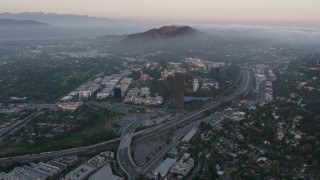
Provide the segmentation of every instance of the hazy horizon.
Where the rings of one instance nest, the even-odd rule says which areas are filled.
[[[117,1],[113,0],[109,1],[95,0],[91,1],[79,0],[72,0],[66,1],[58,0],[54,2],[46,0],[32,0],[28,1],[16,0],[5,0],[1,3],[0,12],[20,13],[25,12],[37,12],[86,15],[96,17],[101,17],[115,19],[123,19],[146,22],[173,23],[219,24],[235,24],[289,26],[314,27],[320,27],[320,12],[317,7],[320,7],[320,1],[312,0],[307,1],[293,0],[284,0],[280,1],[276,0],[263,1],[249,0],[242,0],[241,3],[230,0],[221,1],[213,0],[203,0],[201,3],[190,0],[164,1],[159,2],[147,0],[139,0],[133,1],[127,0]]]

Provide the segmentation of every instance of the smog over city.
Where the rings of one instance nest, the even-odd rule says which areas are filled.
[[[190,0],[161,1],[139,0],[106,1],[64,0],[2,0],[0,8],[0,180],[46,180],[50,179],[65,180],[129,180],[184,179],[188,180],[225,179],[320,179],[320,10],[320,1],[282,0],[259,1],[255,0],[204,0],[200,1]]]

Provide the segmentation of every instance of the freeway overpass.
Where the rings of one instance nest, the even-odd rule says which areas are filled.
[[[182,126],[196,120],[200,118],[206,110],[211,110],[219,106],[223,102],[231,100],[235,98],[240,94],[247,93],[251,84],[252,76],[251,72],[248,70],[242,70],[244,77],[242,83],[236,91],[230,95],[209,103],[199,110],[188,114],[177,119],[163,124],[134,133],[133,133],[135,128],[140,122],[140,120],[133,122],[127,126],[126,130],[123,134],[123,138],[127,139],[125,143],[121,145],[119,164],[124,167],[127,171],[131,172],[130,179],[134,178],[138,174],[142,172],[146,172],[152,167],[146,165],[142,167],[137,167],[133,161],[130,152],[130,145],[132,138],[138,141],[153,135],[165,132],[166,131],[178,126]],[[39,160],[46,160],[52,158],[74,155],[86,152],[104,148],[114,145],[117,145],[122,138],[117,138],[112,140],[88,146],[57,151],[53,151],[36,154],[32,154],[5,158],[0,158],[0,164],[7,165],[11,163],[18,162],[29,162]],[[161,154],[165,151],[160,151],[162,152],[157,158],[149,160],[148,164],[152,164],[156,161],[162,157]],[[181,139],[175,137],[174,143]],[[181,131],[180,136],[187,131]],[[131,136],[124,136],[129,134]],[[169,148],[164,148],[165,150]]]
[[[222,103],[232,100],[236,98],[242,94],[246,94],[250,88],[252,83],[252,75],[251,70],[246,69],[242,69],[241,71],[243,79],[237,90],[233,93],[229,95],[208,103],[200,109],[189,114],[182,116],[177,119],[160,125],[153,129],[149,133],[145,131],[144,133],[139,136],[139,138],[144,138],[147,136],[154,136],[152,135],[163,133],[169,130],[179,126],[183,126],[200,118],[201,118],[206,111],[215,109]],[[135,179],[138,174],[147,172],[154,163],[156,161],[160,159],[170,148],[177,144],[184,134],[186,134],[190,128],[188,128],[178,133],[178,137],[174,137],[172,141],[173,143],[164,148],[158,153],[154,159],[152,159],[142,167],[137,167],[131,156],[129,149],[132,138],[132,136],[128,139],[122,139],[121,142],[125,141],[127,149],[123,150],[121,146],[118,150],[118,157],[121,157],[118,162],[123,170],[128,175],[129,179]],[[133,132],[135,127],[130,125],[125,129],[129,132]]]

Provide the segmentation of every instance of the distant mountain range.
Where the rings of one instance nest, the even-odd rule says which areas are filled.
[[[142,43],[156,41],[161,40],[174,38],[181,37],[187,37],[196,33],[197,31],[194,29],[188,26],[177,26],[174,25],[170,26],[164,26],[158,29],[155,29],[155,28],[142,33],[131,34],[122,40],[121,43]]]
[[[48,23],[49,24],[57,26],[74,26],[95,25],[99,25],[104,24],[111,21],[112,20],[107,18],[103,18],[91,17],[86,15],[66,14],[47,13],[39,12],[34,12],[14,13],[10,13],[6,12],[4,13],[0,13],[0,18],[5,19],[27,20],[31,20]]]
[[[29,27],[39,27],[50,26],[49,24],[45,23],[32,20],[24,20],[8,19],[0,19],[0,27],[24,27],[28,26]]]

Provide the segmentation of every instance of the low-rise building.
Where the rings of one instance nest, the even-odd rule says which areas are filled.
[[[185,153],[180,159],[180,160],[173,165],[170,171],[171,173],[175,173],[180,175],[185,176],[187,175],[194,165],[194,160],[193,158],[189,158],[190,156],[190,154],[189,153]]]
[[[158,165],[154,171],[153,171],[156,178],[157,178],[160,173],[161,178],[162,177],[165,177],[169,171],[176,161],[176,160],[171,158],[167,158],[166,160],[162,162],[159,166]]]
[[[81,165],[75,169],[67,174],[65,177],[66,180],[82,180],[84,179],[96,169],[96,168],[86,165]]]
[[[197,130],[195,129],[190,130],[183,138],[182,141],[184,143],[189,143],[193,137],[194,137],[197,132]]]
[[[59,103],[57,106],[63,110],[66,111],[74,111],[81,107],[83,103],[84,102],[68,102],[66,103]]]

